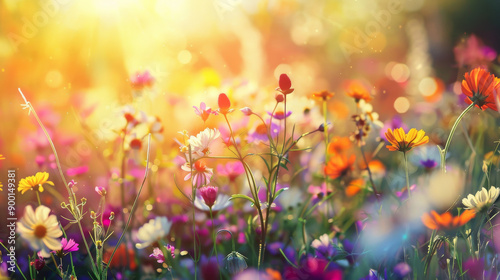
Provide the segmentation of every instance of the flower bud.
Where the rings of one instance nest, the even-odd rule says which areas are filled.
[[[232,252],[226,256],[225,261],[225,267],[231,275],[238,273],[244,270],[248,267],[244,256],[241,254],[235,251]]]
[[[115,218],[115,213],[113,212],[111,212],[109,218],[110,222],[111,221]]]
[[[253,114],[253,110],[252,112],[251,108],[247,107],[245,107],[239,110],[244,114],[244,115],[249,116]]]
[[[206,186],[199,189],[202,197],[205,202],[205,203],[210,209],[214,205],[217,197],[218,189],[217,187],[210,186]]]
[[[275,96],[275,100],[279,103],[284,101],[285,97],[284,94],[281,93],[277,93]]]
[[[96,186],[95,189],[95,190],[99,195],[103,197],[106,196],[107,192],[105,188],[100,186]]]

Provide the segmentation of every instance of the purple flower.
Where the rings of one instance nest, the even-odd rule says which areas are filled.
[[[410,266],[407,263],[403,262],[398,264],[394,267],[394,273],[400,277],[402,278],[409,274],[412,270]]]
[[[335,255],[336,251],[336,250],[334,246],[334,241],[327,235],[329,234],[324,234],[319,237],[319,238],[314,240],[311,245],[311,247],[315,248],[317,257],[328,260],[331,257]]]
[[[267,125],[262,124],[257,125],[256,127],[252,129],[248,136],[247,141],[250,142],[257,142],[261,141],[263,142],[267,142],[269,141],[267,131],[268,133],[267,124],[268,126],[270,122],[266,122]],[[275,124],[276,123],[271,123],[270,133],[272,138],[274,138],[278,135],[279,131],[279,125]]]
[[[286,114],[282,111],[277,111],[273,113],[275,114],[271,113],[273,112],[268,112],[269,115],[273,117],[273,118],[278,120],[282,120],[290,116],[292,113],[291,111],[287,111]]]
[[[396,115],[398,116],[394,116],[391,120],[385,122],[384,125],[380,131],[380,137],[386,141],[387,141],[387,139],[385,135],[385,132],[389,129],[393,130],[397,128],[403,128],[406,132],[407,128],[407,127],[403,122],[400,116]]]

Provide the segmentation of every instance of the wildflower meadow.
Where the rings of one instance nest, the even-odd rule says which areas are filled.
[[[500,279],[500,211],[498,199],[500,195],[500,27],[498,19],[500,4],[495,1],[319,0],[207,0],[120,0],[5,0],[0,2],[0,229],[0,279],[189,279],[284,280],[327,279]]]

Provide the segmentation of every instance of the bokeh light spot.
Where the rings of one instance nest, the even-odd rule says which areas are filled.
[[[56,70],[52,70],[47,73],[45,77],[45,81],[48,86],[52,88],[56,88],[60,86],[63,80],[62,74],[58,71]]]
[[[403,83],[407,81],[410,75],[410,70],[408,66],[400,63],[393,66],[391,70],[391,78],[395,81],[399,83]]]
[[[427,78],[422,79],[418,86],[420,93],[424,96],[430,96],[434,94],[437,91],[438,87],[436,80],[430,77],[425,77]]]
[[[409,110],[410,106],[410,102],[409,102],[408,98],[404,97],[399,97],[395,100],[394,105],[394,107],[397,112],[400,113],[405,113]]]
[[[192,58],[192,53],[187,50],[183,50],[179,52],[177,57],[179,62],[182,64],[187,64],[191,62]]]

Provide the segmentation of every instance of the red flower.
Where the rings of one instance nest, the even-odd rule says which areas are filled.
[[[281,91],[282,93],[286,95],[291,93],[295,90],[292,88],[291,87],[291,81],[287,74],[281,74],[279,80],[279,87],[277,90]]]
[[[229,99],[225,93],[221,93],[218,98],[219,112],[224,115],[231,112],[232,110],[231,108],[230,110],[231,103]]]
[[[492,74],[483,69],[478,67],[469,72],[465,74],[465,78],[462,82],[462,92],[468,97],[465,101],[469,104],[475,102],[475,106],[483,110],[489,108],[493,110],[498,111],[498,109],[495,103],[494,93],[496,93],[500,88],[500,79],[496,77]]]

